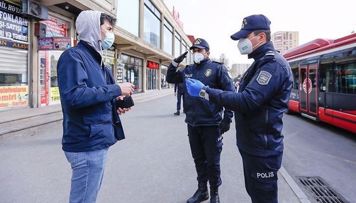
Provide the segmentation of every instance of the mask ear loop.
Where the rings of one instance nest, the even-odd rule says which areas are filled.
[[[264,42],[261,41],[254,46],[253,47],[253,52],[255,49],[256,48]],[[257,35],[252,38],[259,36]],[[250,41],[252,42],[251,39]]]

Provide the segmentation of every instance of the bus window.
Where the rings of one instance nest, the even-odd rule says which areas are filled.
[[[356,94],[356,62],[351,62],[353,63],[341,64],[337,64],[335,69],[336,73],[337,84],[338,88],[338,92],[342,93],[351,94]]]
[[[299,73],[298,68],[294,68],[293,70],[292,68],[293,78],[293,89],[294,89],[298,90],[299,88]]]
[[[290,63],[291,71],[292,69],[293,79],[293,89],[297,90],[298,92],[299,88],[299,72],[298,67],[299,61],[295,62]]]
[[[327,64],[320,64],[319,69],[319,75],[318,79],[319,85],[319,92],[326,92],[327,90],[327,83],[328,85],[327,78]]]
[[[319,86],[320,91],[325,90],[323,91],[330,92],[336,92],[335,83],[335,71],[333,65],[333,63],[328,63],[326,64],[320,64],[320,68],[319,69],[320,75],[319,79],[320,87]]]

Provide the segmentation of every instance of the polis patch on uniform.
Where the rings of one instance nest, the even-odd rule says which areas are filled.
[[[206,77],[209,77],[211,75],[212,71],[211,69],[207,69],[204,74],[205,74]]]
[[[261,85],[267,85],[272,77],[272,76],[269,72],[265,71],[261,71],[258,76],[256,80],[257,80],[257,82]]]

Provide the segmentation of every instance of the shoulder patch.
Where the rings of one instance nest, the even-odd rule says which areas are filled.
[[[261,71],[258,76],[256,80],[257,80],[257,82],[261,85],[267,85],[272,77],[272,76],[269,72],[265,71]]]
[[[211,75],[212,71],[210,68],[206,70],[204,74],[205,74],[206,77],[209,77]]]

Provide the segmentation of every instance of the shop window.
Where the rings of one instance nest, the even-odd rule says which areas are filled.
[[[135,91],[137,92],[141,92],[142,90],[142,79],[143,61],[142,59],[127,55],[123,54],[121,54],[119,61],[120,61],[119,66],[118,72],[118,76],[120,76],[120,78],[118,78],[118,82],[129,82],[135,85]]]
[[[134,35],[137,36],[139,35],[139,0],[117,0],[118,9],[117,10],[117,16],[118,20],[117,21],[117,25]]]
[[[158,10],[149,0],[145,0],[144,15],[144,40],[157,48],[160,48],[160,35],[161,19],[160,21],[161,16],[160,12]]]

